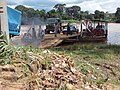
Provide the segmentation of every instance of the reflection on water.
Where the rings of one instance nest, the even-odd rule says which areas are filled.
[[[109,23],[108,28],[109,28],[108,35],[108,39],[107,43],[110,44],[115,44],[120,45],[120,24],[114,23]]]

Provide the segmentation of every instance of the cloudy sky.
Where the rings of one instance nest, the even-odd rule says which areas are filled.
[[[44,9],[48,11],[48,10],[52,9],[55,4],[61,3],[65,3],[67,7],[71,6],[76,5],[80,6],[83,11],[95,12],[93,11],[98,10],[107,12],[105,11],[107,11],[111,13],[112,13],[116,12],[116,8],[119,7],[120,7],[120,0],[7,0],[7,5],[13,8],[17,5],[24,5],[28,7],[31,7],[37,9]]]

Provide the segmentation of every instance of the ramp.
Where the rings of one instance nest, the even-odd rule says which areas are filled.
[[[42,41],[40,45],[40,48],[47,48],[54,47],[58,45],[62,42],[63,42],[63,39],[62,39],[54,38],[56,39],[51,39],[50,41],[50,39]]]

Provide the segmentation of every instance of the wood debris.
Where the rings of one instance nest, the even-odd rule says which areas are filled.
[[[51,53],[47,55],[49,56],[48,57],[52,60],[50,64],[49,62],[49,67],[45,67],[47,66],[43,63],[44,64],[39,63],[41,64],[36,75],[37,75],[38,78],[39,76],[39,80],[37,80],[38,85],[39,83],[39,88],[45,89],[54,88],[54,89],[56,88],[63,87],[67,86],[72,85],[75,87],[73,88],[79,89],[84,87],[83,79],[82,74],[80,71],[75,68],[73,61],[72,61],[68,58],[63,55],[55,54],[56,53]],[[33,84],[32,84],[30,85],[35,85]]]

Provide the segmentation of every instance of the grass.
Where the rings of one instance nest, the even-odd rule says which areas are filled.
[[[91,74],[90,78],[86,78],[87,82],[101,85],[101,84],[105,83],[109,83],[116,84],[120,85],[120,46],[118,45],[111,45],[89,44],[73,44],[75,45],[64,46],[66,47],[51,48],[51,51],[54,51],[58,53],[63,53],[63,52],[68,56],[72,58],[76,64],[77,67],[87,76],[89,76]],[[95,79],[91,80],[90,80],[91,77]]]

